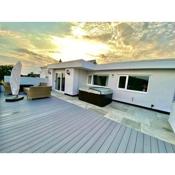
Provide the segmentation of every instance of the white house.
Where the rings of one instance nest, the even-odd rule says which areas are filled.
[[[162,59],[160,60],[155,60],[124,62],[120,62],[108,64],[95,64],[89,61],[79,60],[72,61],[49,65],[46,67],[42,68],[41,74],[41,78],[48,78],[48,84],[52,86],[54,90],[73,96],[79,94],[79,88],[87,86],[101,86],[111,88],[113,92],[112,100],[123,102],[141,106],[167,112],[171,111],[172,102],[174,98],[175,94],[175,59]]]

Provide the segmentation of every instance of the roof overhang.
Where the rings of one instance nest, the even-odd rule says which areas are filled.
[[[81,60],[76,60],[74,61],[64,62],[57,64],[48,65],[48,68],[51,69],[59,69],[72,68],[76,68],[89,70],[93,70],[95,68],[95,64],[92,63],[87,61]]]
[[[119,62],[107,64],[94,64],[90,62],[82,60],[78,60],[72,61],[64,62],[57,64],[48,65],[48,68],[51,69],[61,69],[72,68],[76,68],[88,70],[93,71],[118,70],[148,70],[155,69],[153,70],[164,69],[174,69],[175,71],[175,59],[163,59],[161,60],[147,60],[141,61],[123,62]]]

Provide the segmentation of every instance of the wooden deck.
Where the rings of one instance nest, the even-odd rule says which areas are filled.
[[[15,153],[20,153],[24,152],[29,153],[54,153],[58,152],[65,153],[69,152],[70,153],[107,153],[105,152],[114,153],[160,153],[171,153],[175,152],[175,146],[139,132],[103,117],[103,115],[90,110],[83,109],[75,105],[53,97],[51,98],[29,101],[25,100],[13,103],[6,103],[2,94],[0,97],[0,153],[6,153],[10,152]]]

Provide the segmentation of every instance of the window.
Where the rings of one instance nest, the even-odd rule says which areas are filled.
[[[91,84],[92,82],[92,75],[89,75],[88,78],[88,84]]]
[[[108,76],[106,75],[89,75],[88,78],[88,84],[102,86],[107,86],[108,80]]]
[[[147,92],[148,83],[149,77],[147,76],[129,76],[128,79],[127,89],[131,90],[142,91]]]
[[[129,76],[123,75],[119,77],[118,89],[119,88],[123,88],[121,89],[129,90],[138,91],[147,92],[148,86],[149,76]]]
[[[126,80],[126,76],[120,76],[119,81],[119,83],[118,88],[125,88]]]
[[[106,86],[107,85],[108,77],[109,76],[99,75],[93,75],[93,85]]]

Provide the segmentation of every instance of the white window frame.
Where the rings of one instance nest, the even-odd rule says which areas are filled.
[[[123,89],[127,89],[128,79],[129,76],[127,75],[119,75],[118,81],[118,85],[117,88],[123,90]],[[126,77],[125,87],[123,88],[121,88],[119,87],[120,77]]]
[[[120,90],[131,92],[142,93],[143,94],[147,94],[149,90],[149,87],[150,75],[145,74],[147,75],[143,74],[126,74],[128,75],[124,74],[120,74],[120,75],[117,76],[119,76],[118,81],[117,89]],[[129,76],[148,76],[149,77],[148,81],[148,85],[147,90],[146,92],[142,91],[133,90],[127,89]],[[126,79],[125,88],[119,88],[119,84],[120,78],[122,76],[126,76]]]
[[[89,74],[87,77],[87,84],[89,85],[92,85],[93,79],[93,74]],[[91,76],[91,80],[90,84],[89,83],[88,79],[89,81],[89,76]]]
[[[63,93],[66,91],[64,90],[65,91],[58,90],[55,88],[55,84],[56,82],[55,81],[56,77],[56,73],[60,75],[60,74],[64,74],[65,77],[65,71],[56,70],[55,72],[54,70],[53,78],[54,76],[53,80],[54,82],[53,86],[54,84],[54,90],[58,92]],[[61,87],[62,79],[61,79],[60,83],[60,87]]]
[[[88,85],[93,85],[92,84],[93,80],[92,82],[93,78],[93,75],[91,74],[90,73],[87,77],[87,83]],[[89,83],[89,78],[91,75],[91,80],[90,84]]]
[[[87,77],[87,85],[93,86],[96,87],[108,87],[109,75],[110,74],[89,74]],[[107,79],[106,86],[96,85],[93,84],[94,76],[94,75],[99,76],[107,76]],[[88,83],[88,80],[89,76],[92,76],[91,80],[91,84]]]

